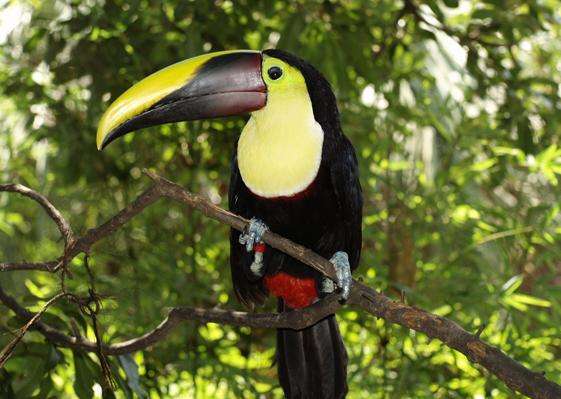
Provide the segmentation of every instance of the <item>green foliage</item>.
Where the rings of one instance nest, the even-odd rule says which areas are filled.
[[[558,0],[461,1],[453,0],[417,2],[371,1],[152,1],[51,0],[7,2],[0,10],[0,181],[18,181],[45,193],[65,214],[79,233],[100,223],[130,201],[148,184],[140,170],[151,168],[224,206],[226,202],[230,156],[244,121],[236,119],[163,126],[125,137],[100,154],[95,147],[95,126],[108,103],[138,79],[170,63],[205,52],[222,49],[280,47],[298,54],[320,68],[332,83],[339,100],[345,132],[357,147],[366,202],[364,225],[364,255],[359,273],[367,283],[389,292],[405,291],[408,302],[449,318],[474,331],[485,324],[482,337],[530,367],[561,384],[561,227],[559,179],[561,174],[560,32],[561,4]],[[153,349],[109,360],[119,389],[113,394],[103,390],[98,357],[51,346],[38,332],[30,332],[0,375],[0,397],[198,397],[280,397],[273,360],[274,331],[186,323]],[[111,238],[95,246],[90,261],[99,291],[107,295],[99,320],[105,342],[112,343],[139,335],[158,324],[168,306],[183,305],[238,308],[229,279],[227,229],[194,212],[160,201]],[[350,356],[349,376],[350,398],[514,398],[503,384],[439,342],[347,309],[339,315]],[[62,247],[56,228],[37,205],[17,195],[0,194],[0,261],[49,260],[57,257]],[[56,277],[37,272],[1,274],[3,287],[33,311],[59,289]],[[69,334],[75,324],[82,335],[93,339],[92,323],[71,304],[61,300],[46,313],[43,320]],[[0,347],[12,338],[8,332],[22,325],[11,312],[0,306]],[[73,277],[66,282],[72,291],[85,294],[88,277],[82,262],[77,260],[71,266]]]

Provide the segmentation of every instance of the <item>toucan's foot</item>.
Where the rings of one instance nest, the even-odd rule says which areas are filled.
[[[249,268],[248,273],[251,280],[261,278],[265,273],[265,269],[263,259],[263,255],[265,251],[265,246],[262,242],[262,235],[268,230],[268,226],[263,222],[256,218],[252,218],[249,223],[247,231],[239,236],[239,243],[245,246],[247,252],[254,252],[254,259]]]
[[[256,218],[252,218],[249,223],[247,230],[239,236],[239,243],[246,246],[246,252],[252,252],[255,245],[261,243],[263,234],[268,230],[268,226],[260,220]]]
[[[334,292],[336,287],[335,282],[327,277],[323,276],[322,275],[321,283],[320,292],[324,294],[329,294]]]
[[[254,259],[252,263],[249,268],[249,271],[251,275],[250,280],[256,280],[262,277],[265,273],[265,269],[263,259],[263,251],[260,251],[256,250],[254,255]]]
[[[337,286],[341,291],[341,298],[346,301],[349,297],[353,281],[352,278],[350,265],[347,253],[342,251],[337,251],[329,261],[335,266],[338,282]],[[323,286],[326,286],[325,280]]]

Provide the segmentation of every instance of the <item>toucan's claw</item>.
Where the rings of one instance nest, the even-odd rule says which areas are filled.
[[[265,231],[269,230],[266,224],[260,220],[256,218],[252,218],[249,223],[247,230],[239,236],[239,243],[246,246],[246,252],[251,252],[254,250],[254,246],[262,242],[262,237]]]
[[[327,277],[323,276],[321,280],[321,283],[320,292],[325,294],[329,294],[334,292],[336,287],[335,282]]]
[[[254,255],[254,259],[249,269],[251,273],[253,278],[258,279],[262,277],[265,273],[265,269],[263,259],[263,253],[261,252],[256,251]]]
[[[335,267],[338,280],[338,284],[337,285],[341,291],[341,297],[345,302],[349,297],[353,281],[352,278],[350,265],[347,253],[343,251],[338,251],[331,257],[330,261]]]
[[[263,259],[265,248],[264,244],[262,242],[262,235],[268,230],[268,226],[263,222],[256,218],[252,218],[249,223],[247,230],[239,236],[239,243],[245,246],[247,252],[254,252],[254,259],[249,268],[249,275],[250,279],[258,279],[264,276],[265,270]]]

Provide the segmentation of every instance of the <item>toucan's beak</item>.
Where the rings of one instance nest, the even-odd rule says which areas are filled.
[[[248,51],[223,51],[200,56],[177,63],[150,75],[133,86],[112,103],[102,117],[97,132],[97,148],[102,149],[115,139],[128,133],[146,127],[173,122],[239,115],[257,110],[266,105],[266,87],[261,74],[262,57],[260,52]]]

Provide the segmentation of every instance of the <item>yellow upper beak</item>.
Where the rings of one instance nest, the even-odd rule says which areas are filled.
[[[130,131],[153,125],[183,120],[189,120],[232,115],[261,108],[265,104],[266,88],[261,76],[261,56],[259,52],[243,50],[217,52],[199,56],[169,66],[149,76],[132,86],[112,103],[103,115],[98,126],[96,141],[98,149],[102,149],[112,140]]]

